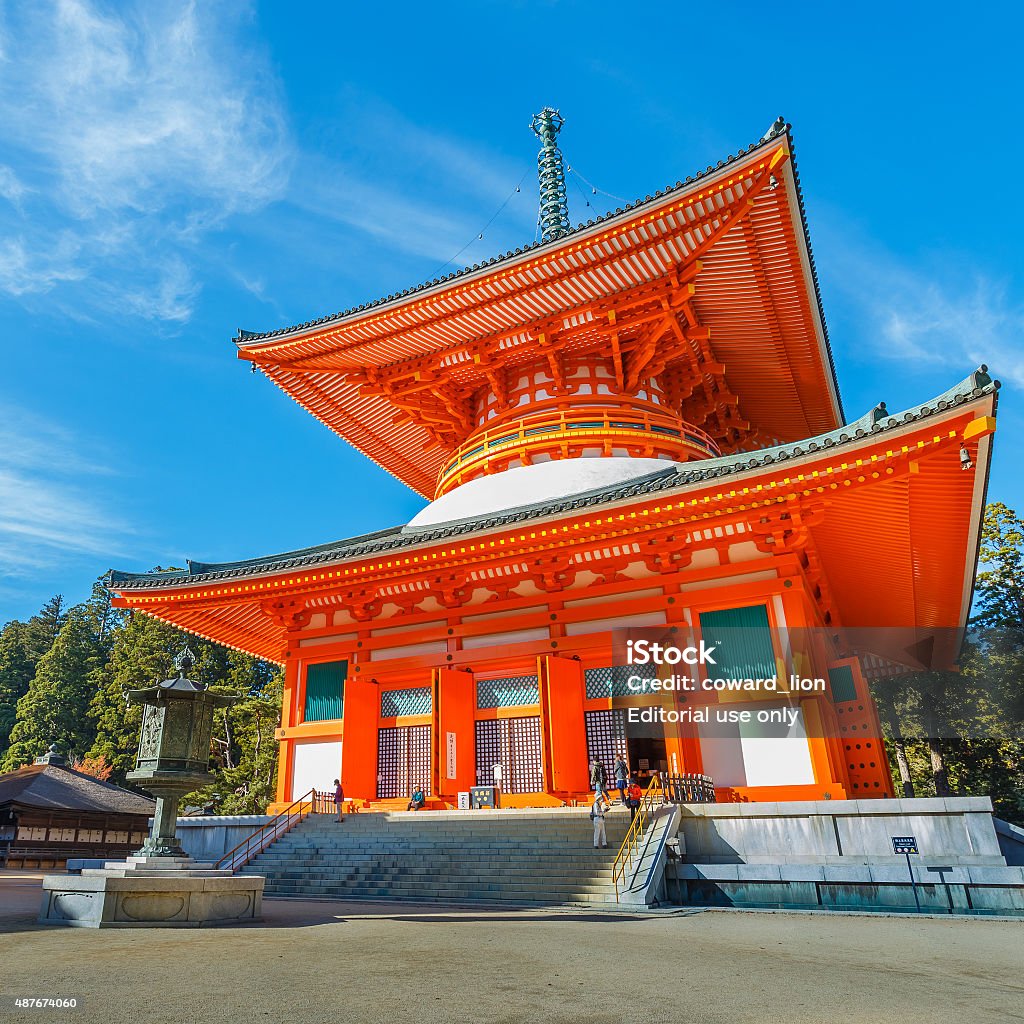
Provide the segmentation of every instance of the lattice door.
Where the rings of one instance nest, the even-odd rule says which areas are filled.
[[[614,786],[614,765],[618,752],[627,752],[626,731],[626,709],[610,709],[585,712],[585,721],[588,755],[588,759],[595,758],[604,765],[608,787]]]
[[[408,797],[417,786],[422,786],[425,793],[431,794],[430,726],[417,726],[382,728],[378,730],[378,774],[377,797],[381,799]]]
[[[502,792],[507,793],[530,793],[543,791],[543,764],[540,721],[539,716],[523,717],[480,721],[476,721],[476,772],[478,785],[493,785],[493,765],[502,765]]]

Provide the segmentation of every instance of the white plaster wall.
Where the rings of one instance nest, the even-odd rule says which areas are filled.
[[[662,610],[631,615],[621,615],[614,617],[566,624],[565,630],[567,636],[574,636],[619,629],[636,628],[662,625],[666,624],[666,615]]]
[[[372,651],[369,656],[371,662],[378,662],[403,658],[447,653],[447,640],[440,640],[380,649]]]
[[[814,783],[813,770],[802,712],[786,737],[766,737],[761,735],[757,723],[744,724],[740,725],[740,739],[744,768],[748,786],[810,785]],[[752,706],[764,708],[770,705],[761,704]]]
[[[293,752],[293,778],[291,800],[297,799],[314,788],[320,791],[333,791],[333,780],[339,777],[341,769],[342,742],[330,740],[309,740],[296,742]]]
[[[802,713],[786,737],[763,736],[764,729],[757,722],[729,724],[712,723],[709,727],[701,726],[699,730],[704,771],[713,778],[716,786],[758,786],[813,785],[815,780]],[[763,710],[784,706],[779,702],[731,703],[727,706],[734,710]]]
[[[716,786],[723,787],[743,787],[747,785],[743,759],[743,753],[738,729],[734,726],[719,725],[715,727],[715,734],[711,736],[704,735],[707,731],[703,725],[699,729],[701,754],[704,773],[712,777]],[[724,733],[728,729],[731,734]]]
[[[539,627],[509,632],[465,637],[462,643],[463,649],[479,649],[502,645],[548,640],[550,636],[548,627]]]

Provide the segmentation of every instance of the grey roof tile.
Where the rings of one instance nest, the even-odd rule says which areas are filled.
[[[139,815],[152,815],[156,802],[147,797],[62,766],[48,765],[31,765],[0,776],[0,805],[10,803],[41,809],[91,811]]]

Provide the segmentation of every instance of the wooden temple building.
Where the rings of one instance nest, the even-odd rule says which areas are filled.
[[[145,840],[156,802],[143,794],[127,790],[69,767],[64,757],[52,745],[50,750],[31,765],[0,775],[0,868],[44,868],[63,867],[72,858],[109,859],[124,858]]]
[[[896,415],[880,405],[852,423],[845,419],[820,301],[789,126],[779,120],[760,141],[683,182],[574,228],[567,220],[556,111],[534,119],[540,142],[542,241],[346,312],[264,334],[238,332],[237,353],[332,430],[430,502],[408,525],[283,554],[156,574],[111,573],[115,603],[285,666],[277,807],[340,775],[349,798],[400,800],[421,783],[435,804],[455,805],[458,793],[491,781],[499,763],[505,805],[555,805],[588,792],[588,761],[626,749],[634,767],[710,774],[722,799],[759,800],[888,797],[893,785],[866,674],[880,666],[922,667],[905,638],[928,634],[928,668],[952,666],[971,600],[999,385],[982,367],[943,395]],[[611,648],[616,630],[660,626],[693,644],[726,628],[740,631],[749,667],[827,679],[828,691],[794,698],[799,719],[786,738],[704,735],[699,725],[666,725],[659,736],[633,736],[626,728],[627,706],[679,704],[678,694],[630,692]]]

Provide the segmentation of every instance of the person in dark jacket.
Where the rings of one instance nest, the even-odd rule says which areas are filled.
[[[627,804],[626,792],[628,785],[629,771],[624,752],[620,751],[617,756],[613,768],[613,772],[615,779],[615,783],[620,793],[620,801],[623,806]]]
[[[335,786],[334,799],[337,816],[335,820],[339,822],[345,820],[342,813],[345,799],[343,788],[338,778],[333,781]]]
[[[590,764],[590,787],[597,793],[604,793],[607,785],[607,779],[605,767],[596,758],[592,758]]]

